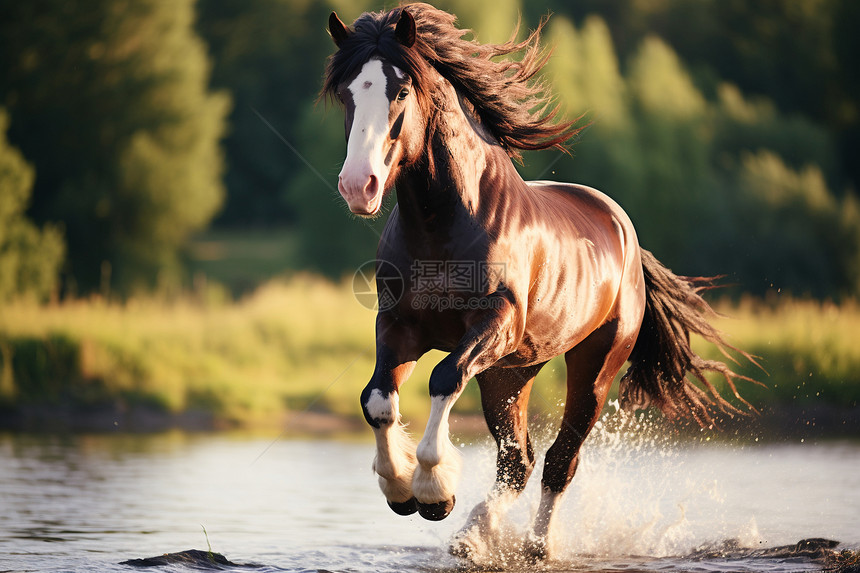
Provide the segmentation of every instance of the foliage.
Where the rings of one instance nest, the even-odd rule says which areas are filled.
[[[374,368],[374,313],[360,305],[353,296],[349,282],[333,283],[308,275],[301,275],[268,283],[238,303],[225,305],[199,296],[168,301],[148,297],[119,304],[97,299],[69,301],[49,307],[22,300],[6,306],[0,320],[0,400],[8,410],[48,408],[61,404],[85,412],[105,408],[126,411],[144,407],[176,413],[193,410],[213,412],[220,420],[240,424],[262,424],[276,422],[284,413],[308,408],[360,419],[358,397]],[[787,299],[767,304],[746,299],[739,305],[720,304],[721,313],[731,317],[717,321],[733,343],[757,355],[769,376],[751,366],[743,372],[767,383],[767,389],[744,383],[740,391],[757,405],[774,409],[799,404],[824,404],[842,408],[855,407],[860,399],[860,351],[853,340],[860,321],[860,306],[855,300],[837,305]],[[420,425],[428,415],[427,379],[442,355],[435,351],[421,359],[409,382],[402,387],[401,405],[406,419]],[[532,401],[534,411],[554,414],[563,398],[564,368],[561,359],[550,363],[539,375]],[[481,411],[477,385],[471,382],[455,408],[458,413]]]
[[[228,95],[208,93],[209,67],[203,44],[193,31],[194,0],[163,2],[153,0],[131,3],[119,0],[77,1],[45,0],[34,3],[4,3],[0,9],[0,35],[5,39],[0,50],[0,95],[11,115],[9,138],[33,162],[37,174],[30,213],[37,222],[63,221],[68,242],[70,272],[81,290],[93,289],[109,279],[126,292],[138,285],[151,285],[159,272],[164,277],[177,271],[177,253],[190,231],[205,227],[222,202],[221,155],[217,144],[223,133]]]
[[[605,22],[592,15],[579,30],[563,17],[556,17],[550,25],[550,39],[565,56],[552,58],[548,71],[563,103],[575,115],[585,113],[590,117],[589,131],[574,145],[575,158],[552,165],[553,178],[578,181],[600,188],[621,203],[636,224],[640,242],[670,266],[686,274],[711,275],[725,271],[741,291],[762,295],[772,289],[822,297],[860,293],[860,221],[853,193],[840,195],[830,191],[823,169],[832,169],[832,141],[824,130],[807,120],[783,118],[770,101],[763,98],[748,99],[732,84],[720,84],[715,102],[706,98],[673,50],[658,37],[646,36],[626,66],[619,66]],[[548,168],[545,158],[534,156],[523,170],[526,176],[542,178]]]
[[[140,289],[188,283],[182,253],[191,233],[205,229],[215,215],[219,229],[273,228],[292,237],[290,266],[340,277],[371,257],[383,220],[368,223],[349,216],[334,187],[345,144],[340,110],[315,102],[325,60],[334,48],[324,29],[329,11],[336,10],[347,23],[364,11],[387,7],[377,0],[180,0],[176,2],[108,0],[43,0],[27,3],[4,3],[0,9],[0,103],[9,111],[9,140],[36,169],[27,215],[48,236],[62,228],[69,251],[64,267],[65,292],[114,291],[126,296]],[[742,0],[543,0],[438,0],[483,42],[505,41],[522,15],[520,35],[551,13],[544,44],[555,49],[546,74],[569,116],[592,122],[572,148],[573,159],[550,152],[528,155],[521,172],[527,177],[583,182],[609,193],[631,214],[643,244],[674,269],[685,274],[727,274],[738,290],[761,295],[774,289],[823,298],[860,294],[858,187],[860,176],[860,85],[855,72],[860,10],[853,0],[746,2]]]
[[[217,222],[225,226],[276,225],[293,223],[298,211],[284,193],[285,183],[306,168],[301,158],[315,142],[313,138],[300,139],[297,129],[316,96],[326,56],[332,43],[323,26],[332,8],[329,2],[312,2],[305,0],[199,0],[197,29],[207,44],[213,61],[212,86],[230,91],[234,104],[229,119],[231,130],[224,143],[228,169],[224,180],[230,193]],[[281,138],[298,148],[298,154],[292,152]],[[263,122],[257,113],[270,123],[275,133]]]
[[[723,317],[715,324],[729,334],[731,343],[758,357],[766,374],[751,364],[738,364],[742,372],[764,383],[764,387],[745,385],[744,394],[760,405],[775,408],[788,404],[838,404],[855,409],[860,401],[860,348],[851,343],[860,323],[860,306],[855,298],[840,304],[778,297],[765,302],[746,297],[737,306],[725,304],[718,306]],[[702,352],[710,352],[712,358],[718,358],[715,350],[702,348]]]
[[[40,229],[26,218],[25,211],[31,194],[34,175],[33,169],[16,149],[10,146],[5,137],[8,121],[7,113],[0,108],[0,189],[4,190],[0,196],[0,303],[13,297],[28,296],[45,299],[55,291],[60,267],[64,254],[64,243],[59,229],[49,225]]]
[[[54,307],[44,307],[24,301],[6,306],[0,318],[0,372],[7,371],[4,394],[7,405],[31,409],[63,404],[96,411],[100,408],[125,410],[143,407],[174,413],[195,410],[210,411],[229,423],[274,423],[286,411],[310,407],[343,415],[358,416],[357,392],[372,371],[374,355],[373,336],[374,313],[355,302],[347,282],[336,285],[304,274],[285,282],[270,282],[237,304],[208,303],[205,294],[173,300],[134,298],[123,304],[108,303],[100,299],[70,301]],[[413,385],[414,406],[405,410],[413,414],[422,410],[421,383]],[[426,364],[417,372],[417,380],[430,375]]]

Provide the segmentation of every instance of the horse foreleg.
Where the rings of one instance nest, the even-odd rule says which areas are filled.
[[[412,490],[418,502],[418,512],[426,519],[435,521],[443,519],[451,512],[455,503],[455,491],[458,484],[461,467],[460,454],[450,441],[448,419],[450,411],[460,392],[445,396],[433,396],[431,400],[431,410],[424,436],[415,451],[418,463],[413,477]]]
[[[399,515],[409,515],[415,513],[418,508],[412,492],[412,484],[413,474],[417,463],[415,454],[416,444],[406,431],[401,421],[399,410],[399,395],[395,391],[384,397],[379,390],[374,390],[367,405],[368,411],[378,413],[382,411],[391,412],[391,416],[378,417],[380,427],[373,427],[377,450],[372,466],[373,470],[378,476],[379,486],[392,510]]]
[[[402,423],[399,408],[399,388],[415,367],[415,360],[402,360],[387,345],[378,343],[376,368],[370,382],[361,394],[361,406],[366,419],[373,429],[376,441],[376,455],[372,466],[374,471],[379,477],[379,485],[391,509],[402,516],[414,513],[418,508],[412,492],[412,483],[414,470],[417,464],[415,453],[416,444],[406,432]]]
[[[440,520],[448,516],[455,504],[455,491],[458,483],[461,466],[460,454],[450,441],[448,420],[451,409],[461,394],[468,380],[491,366],[510,351],[511,338],[509,331],[512,308],[504,299],[498,298],[505,303],[503,307],[487,315],[470,330],[455,350],[442,360],[434,369],[430,378],[431,411],[424,435],[416,450],[418,465],[414,473],[412,488],[419,505],[419,512],[425,519]]]

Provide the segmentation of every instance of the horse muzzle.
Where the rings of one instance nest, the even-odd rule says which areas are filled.
[[[350,176],[343,173],[338,178],[338,189],[341,195],[347,203],[351,212],[360,216],[372,216],[378,213],[381,208],[384,188],[383,184],[375,174],[368,174],[357,176]]]

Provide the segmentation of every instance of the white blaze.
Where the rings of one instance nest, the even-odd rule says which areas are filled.
[[[385,166],[383,148],[389,132],[388,117],[390,103],[386,94],[387,81],[381,60],[374,58],[365,63],[358,75],[348,86],[354,105],[353,121],[347,144],[347,154],[340,176],[345,185],[364,185],[366,180],[372,175],[377,177],[380,193],[384,187],[390,169]]]

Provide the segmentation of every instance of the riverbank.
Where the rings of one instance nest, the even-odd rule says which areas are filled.
[[[374,312],[360,305],[353,295],[348,281],[336,284],[314,276],[300,275],[287,280],[269,282],[239,301],[190,294],[168,299],[133,299],[123,304],[96,299],[76,300],[47,306],[22,301],[0,307],[0,427],[19,429],[153,430],[171,427],[210,429],[253,427],[286,428],[294,418],[322,431],[363,427],[357,397],[374,367]],[[765,388],[746,382],[739,387],[744,397],[762,410],[761,425],[773,432],[815,431],[860,436],[856,412],[860,394],[860,347],[853,341],[860,330],[860,307],[853,301],[837,305],[787,299],[779,301],[748,301],[717,304],[722,315],[716,322],[734,344],[755,355],[766,372],[741,360],[738,372],[764,382]],[[564,362],[553,361],[541,372],[531,404],[536,415],[554,419],[564,398]],[[421,360],[410,382],[402,388],[401,406],[405,417],[420,425],[427,417],[426,381],[441,353],[432,353]],[[454,413],[473,417],[480,412],[480,398],[475,384],[469,384]],[[721,358],[716,350],[699,346],[708,357]]]

